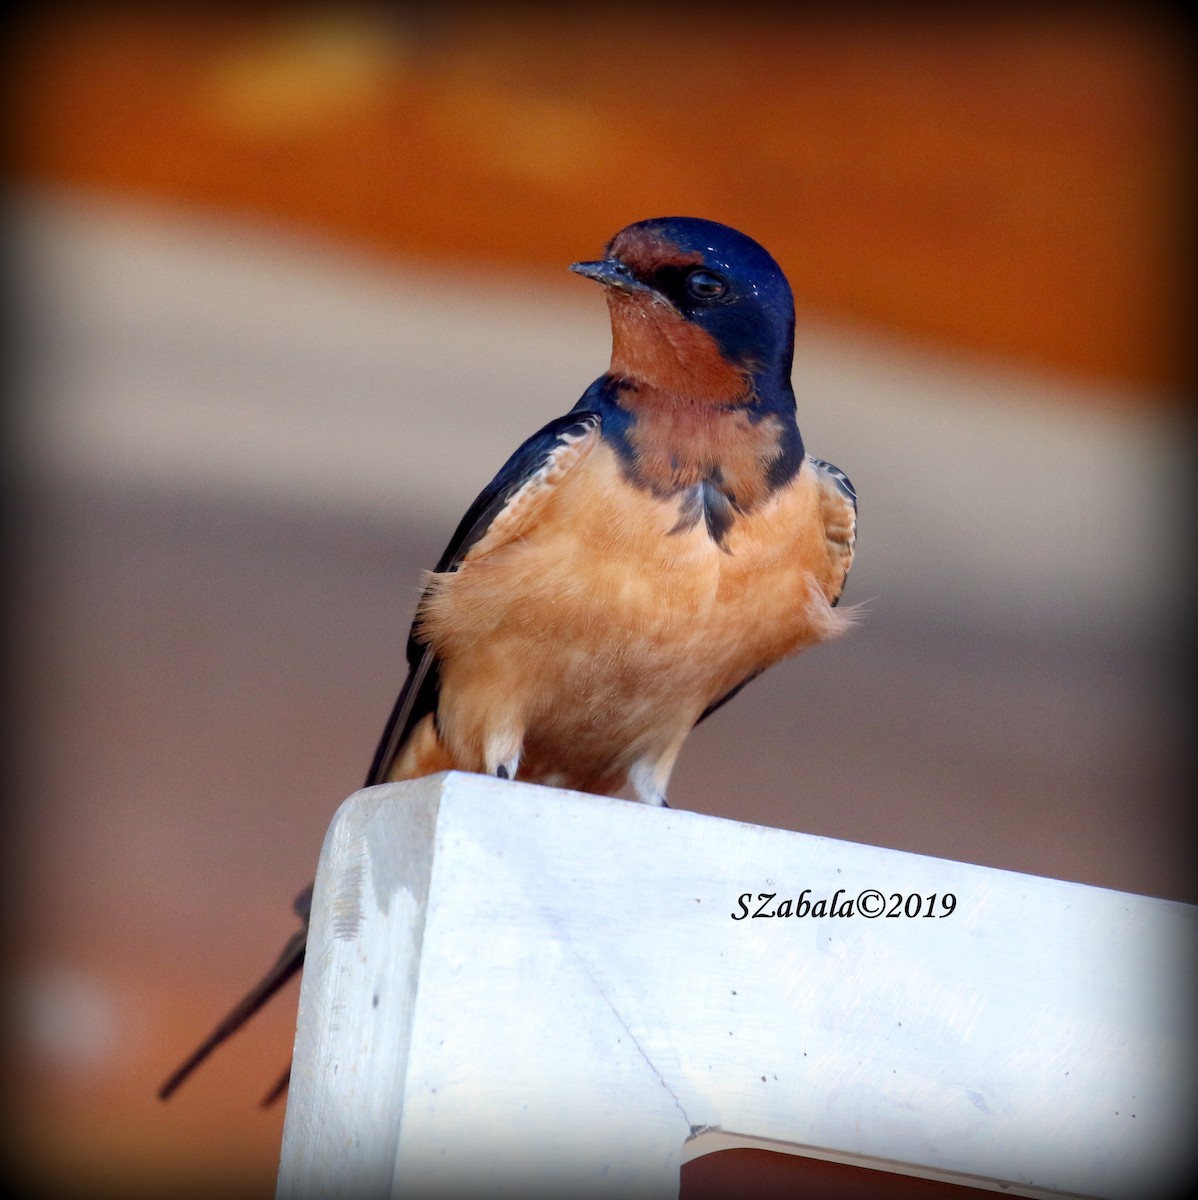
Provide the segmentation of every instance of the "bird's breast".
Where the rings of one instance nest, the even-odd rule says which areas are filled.
[[[662,498],[628,484],[615,453],[603,444],[554,488],[554,493],[520,535],[490,552],[469,555],[456,573],[434,577],[421,614],[421,628],[444,660],[467,652],[478,655],[492,639],[552,645],[558,659],[573,652],[632,660],[658,656],[657,645],[674,647],[703,624],[719,592],[721,553],[699,524],[680,528],[680,516],[690,503],[685,492]]]
[[[422,606],[421,630],[441,658],[442,702],[438,720],[465,738],[498,719],[527,730],[538,729],[566,755],[568,747],[602,742],[606,754],[618,743],[630,754],[643,751],[648,741],[681,738],[709,704],[770,663],[826,635],[828,557],[816,492],[805,471],[749,515],[738,517],[721,547],[702,523],[679,520],[691,500],[687,488],[669,496],[655,495],[628,482],[617,453],[603,443],[559,483],[526,531],[491,552],[468,556],[456,573],[434,577]]]
[[[764,502],[770,493],[773,467],[783,453],[783,423],[777,414],[753,415],[747,407],[732,408],[676,403],[673,398],[648,387],[641,387],[620,402],[630,407],[635,416],[622,440],[628,471],[634,481],[661,496],[670,496],[702,484],[715,488],[740,511],[746,512]]]

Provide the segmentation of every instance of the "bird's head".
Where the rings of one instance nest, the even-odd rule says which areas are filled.
[[[756,242],[731,227],[699,218],[669,217],[640,221],[621,230],[609,243],[600,261],[574,263],[570,269],[605,285],[613,327],[612,374],[690,400],[721,405],[747,399],[764,383],[788,389],[793,348],[794,310],[790,286],[774,259]]]

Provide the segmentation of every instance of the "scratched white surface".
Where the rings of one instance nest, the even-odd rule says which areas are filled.
[[[322,856],[285,1130],[280,1197],[349,1195],[361,1177],[419,1195],[676,1195],[685,1142],[705,1129],[803,1147],[842,1161],[890,1162],[903,1171],[996,1184],[1016,1193],[1139,1197],[1184,1159],[1194,1109],[1195,1057],[1188,989],[1198,937],[1198,910],[1186,905],[680,812],[454,774],[357,793],[338,813]],[[956,895],[956,910],[946,918],[732,918],[742,892],[798,898],[806,887],[813,898],[861,892]]]

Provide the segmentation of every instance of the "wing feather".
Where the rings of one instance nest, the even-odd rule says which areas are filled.
[[[832,601],[833,607],[838,603],[854,557],[857,527],[857,494],[851,482],[845,473],[830,463],[809,456],[807,462],[815,468],[820,481],[823,502],[821,506],[830,555],[842,568],[840,588]]]
[[[548,424],[522,444],[467,510],[435,568],[434,574],[453,573],[469,558],[489,552],[519,536],[555,486],[592,448],[600,437],[601,419],[596,412],[578,409]],[[439,662],[431,647],[421,641],[414,622],[407,644],[408,675],[398,696],[371,763],[364,786],[381,784],[415,724],[436,708],[439,685]]]
[[[832,600],[833,608],[838,603],[854,556],[857,518],[857,494],[845,472],[825,461],[808,456],[806,462],[814,468],[820,481],[822,500],[821,510],[824,518],[826,534],[832,556],[841,562],[843,569],[840,589]],[[732,699],[761,672],[757,670],[714,701],[704,710],[696,721],[696,726]]]

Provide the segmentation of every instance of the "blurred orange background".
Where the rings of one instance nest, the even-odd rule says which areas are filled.
[[[222,9],[91,4],[26,12],[10,38],[11,183],[35,209],[48,197],[258,230],[391,270],[468,272],[565,297],[564,269],[631,220],[673,212],[713,217],[758,236],[785,267],[803,315],[910,343],[929,353],[1058,381],[1080,429],[1098,412],[1154,421],[1182,413],[1189,355],[1182,305],[1188,253],[1192,73],[1177,26],[1147,8],[1051,6],[915,12],[896,7],[714,10],[686,5],[581,5],[567,14],[532,5]],[[33,560],[20,627],[21,794],[12,823],[9,956],[16,1029],[7,1065],[7,1157],[33,1191],[272,1193],[283,1108],[260,1114],[252,1105],[287,1059],[294,999],[273,1005],[254,1033],[164,1108],[154,1086],[283,943],[286,901],[304,882],[333,806],[356,786],[395,683],[393,657],[378,665],[382,632],[444,540],[443,523],[413,515],[393,583],[372,593],[362,625],[347,595],[392,554],[388,531],[346,516],[230,504],[218,497],[34,483],[21,547]],[[1154,795],[1131,816],[1112,797],[1085,838],[1085,798],[1042,841],[1079,850],[1078,862],[1038,855],[1024,795],[997,800],[981,850],[935,839],[944,816],[898,817],[884,795],[855,827],[763,807],[715,812],[1103,884],[1193,900],[1185,869],[1165,860],[1168,765],[1140,729],[1120,769]],[[906,685],[881,683],[849,652],[820,659],[827,678],[860,670],[861,706],[907,703]],[[911,660],[921,671],[941,635],[914,616]],[[763,717],[745,694],[743,726],[721,726],[730,742]],[[784,712],[792,700],[762,683],[758,701]],[[1163,673],[1135,681],[1160,707]],[[154,866],[119,866],[131,841]],[[329,568],[319,589],[304,571],[315,561]],[[545,420],[575,401],[551,397]]]
[[[710,5],[584,5],[563,16],[537,5],[482,4],[214,14],[189,8],[82,6],[27,24],[16,55],[18,177],[272,219],[390,254],[554,271],[595,242],[595,231],[683,208],[771,235],[771,251],[788,267],[801,304],[936,340],[1087,375],[1176,387],[1188,362],[1181,313],[1186,264],[1179,250],[1188,227],[1190,76],[1185,37],[1170,22],[1127,6],[1039,6],[1026,10],[792,12],[784,6],[719,13]]]

